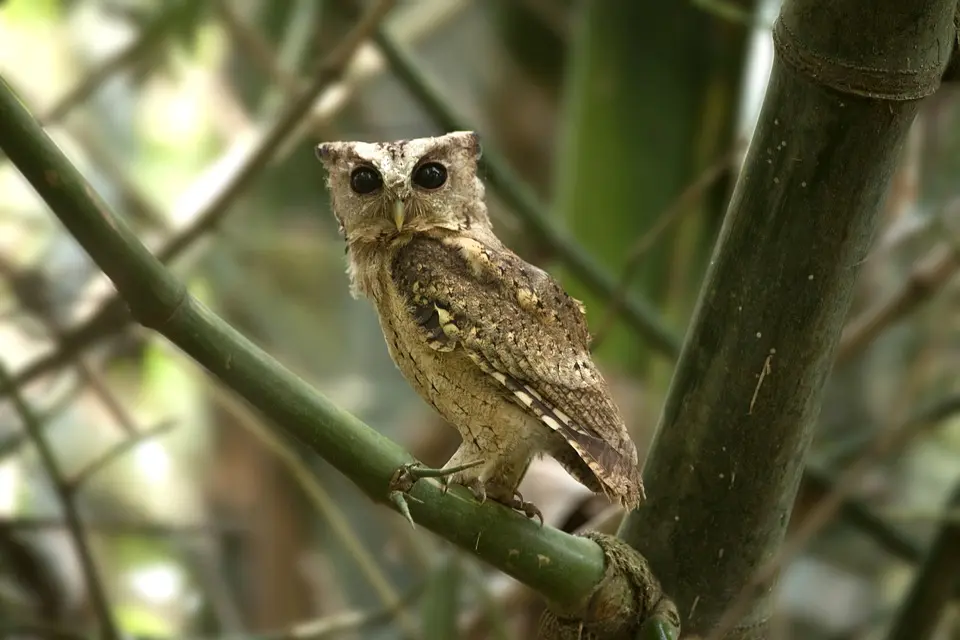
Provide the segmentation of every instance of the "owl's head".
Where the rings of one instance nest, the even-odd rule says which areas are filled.
[[[456,132],[436,137],[375,143],[357,142],[330,142],[317,145],[317,155],[327,170],[333,211],[348,242],[381,241],[404,233],[439,228],[461,230],[476,225],[490,225],[483,202],[484,188],[476,173],[480,150],[478,136],[473,132]]]

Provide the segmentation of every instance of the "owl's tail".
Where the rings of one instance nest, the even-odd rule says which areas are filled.
[[[641,474],[635,457],[631,458],[619,453],[604,441],[576,431],[566,431],[554,446],[551,455],[576,479],[592,491],[606,495],[612,501],[621,504],[624,508],[633,509],[640,505],[645,496]]]

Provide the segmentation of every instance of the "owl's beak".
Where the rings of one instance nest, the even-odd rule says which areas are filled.
[[[394,201],[393,208],[393,220],[396,226],[398,232],[401,231],[405,220],[405,205],[403,201],[399,199]]]

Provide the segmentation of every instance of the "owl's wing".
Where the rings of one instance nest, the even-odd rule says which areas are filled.
[[[569,296],[549,274],[527,263],[506,249],[492,250],[473,239],[418,236],[398,252],[392,265],[392,276],[399,291],[405,296],[411,313],[430,346],[443,352],[462,347],[474,363],[509,391],[515,402],[562,436],[597,476],[606,490],[632,506],[639,501],[640,484],[636,450],[589,352],[589,336],[581,304]]]

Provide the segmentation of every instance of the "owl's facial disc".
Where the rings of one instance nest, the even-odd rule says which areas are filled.
[[[350,189],[359,196],[384,198],[388,201],[383,211],[395,225],[397,232],[402,231],[406,219],[409,201],[418,195],[437,191],[447,183],[448,171],[445,165],[433,160],[422,159],[414,167],[409,177],[409,182],[404,178],[397,178],[392,181],[384,179],[383,175],[377,167],[366,164],[354,168],[350,175]]]
[[[470,132],[455,132],[437,137],[374,143],[364,142],[327,142],[317,146],[317,155],[329,172],[328,182],[334,207],[348,242],[375,242],[408,232],[416,232],[438,227],[454,229],[486,220],[485,211],[463,204],[477,200],[481,209],[483,191],[476,174],[476,163],[479,156],[479,146],[476,135]]]

